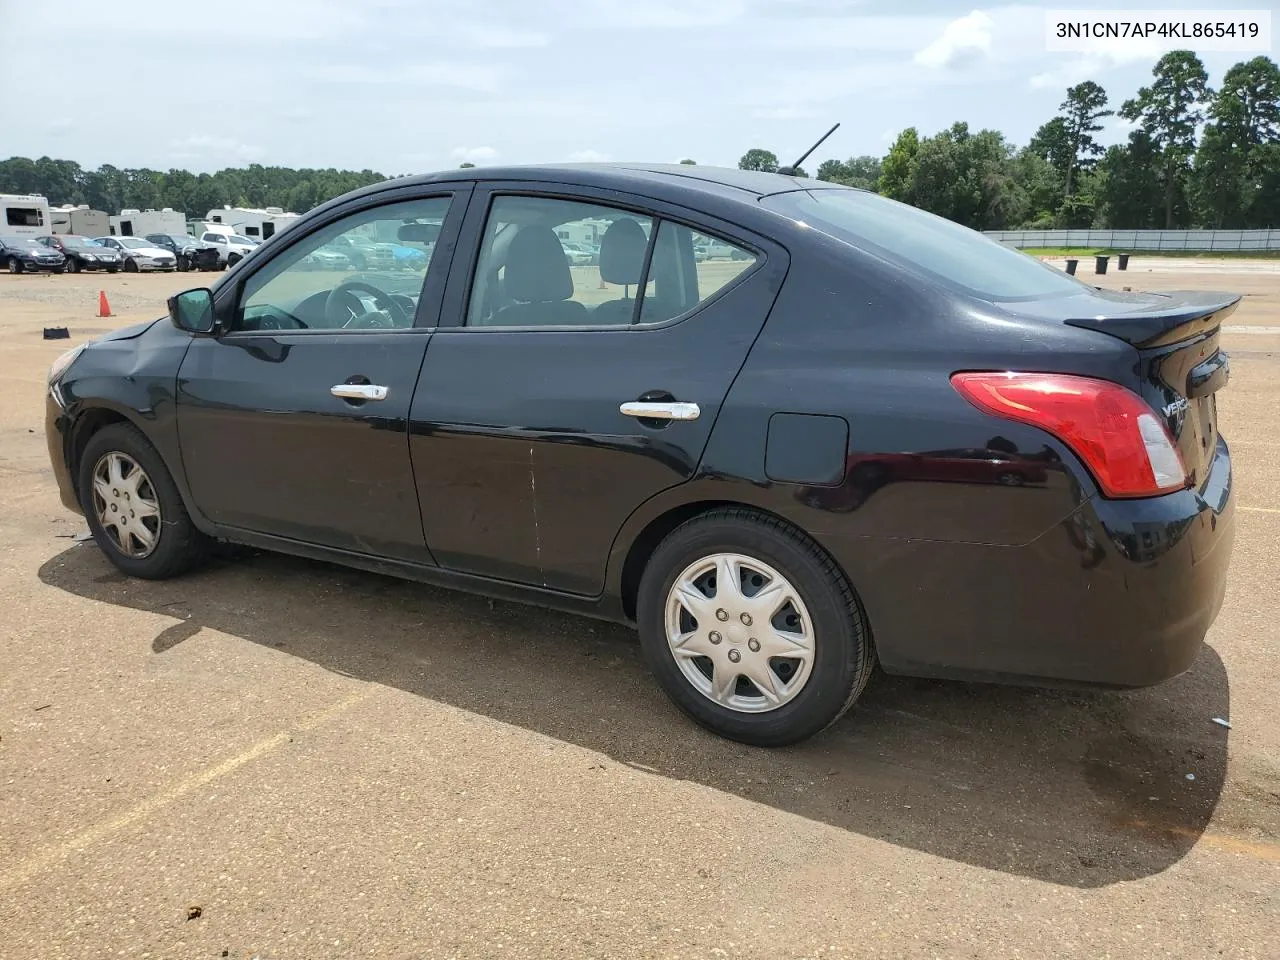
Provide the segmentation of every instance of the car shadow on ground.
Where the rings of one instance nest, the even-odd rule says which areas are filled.
[[[877,677],[852,712],[828,732],[798,747],[775,750],[749,748],[709,735],[685,719],[659,692],[642,663],[634,633],[621,627],[511,603],[498,602],[310,561],[264,554],[214,565],[182,579],[160,583],[126,579],[90,544],[71,548],[46,562],[38,572],[42,582],[78,596],[175,618],[150,643],[158,657],[208,628],[314,662],[327,669],[438,701],[589,749],[662,776],[692,781],[857,834],[988,869],[1078,887],[1096,887],[1151,875],[1176,863],[1204,832],[1224,784],[1228,735],[1211,717],[1229,717],[1229,686],[1223,662],[1207,645],[1189,672],[1159,687],[1133,692],[1067,692]]]

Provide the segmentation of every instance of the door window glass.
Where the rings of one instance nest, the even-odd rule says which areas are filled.
[[[647,324],[664,322],[689,311],[727,286],[755,263],[756,255],[739,246],[673,222],[663,221],[660,226],[644,293],[640,321]]]
[[[602,205],[541,197],[499,196],[491,204],[468,308],[468,326],[538,326],[625,325],[633,322],[636,295],[643,273],[645,255],[654,221],[650,217]]]
[[[371,208],[345,217],[287,247],[245,282],[234,330],[373,330],[412,326],[432,253],[450,203],[449,197],[436,197]]]

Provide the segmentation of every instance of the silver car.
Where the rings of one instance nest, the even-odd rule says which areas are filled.
[[[119,251],[123,259],[123,269],[127,272],[166,270],[176,270],[176,258],[175,254],[138,237],[124,236],[95,238],[96,242]]]

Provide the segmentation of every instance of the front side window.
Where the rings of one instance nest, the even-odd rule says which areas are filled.
[[[450,204],[450,197],[437,197],[374,207],[342,218],[287,247],[246,280],[232,329],[247,331],[270,330],[371,330],[412,327],[434,246]]]
[[[717,258],[708,260],[695,250],[695,242],[711,239],[689,227],[614,207],[563,199],[504,195],[495,197],[489,211],[467,311],[468,327],[624,326],[639,323],[661,323],[685,313],[721,289],[754,263],[755,254],[715,238]]]

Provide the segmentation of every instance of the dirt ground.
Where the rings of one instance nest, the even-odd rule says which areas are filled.
[[[1220,396],[1221,426],[1235,453],[1239,525],[1227,602],[1192,670],[1166,685],[1133,693],[1066,693],[881,678],[834,730],[798,748],[765,752],[727,743],[690,726],[645,674],[632,633],[618,627],[298,560],[260,555],[161,584],[124,580],[92,545],[73,540],[85,525],[58,504],[41,435],[46,368],[59,352],[97,332],[162,313],[164,297],[195,282],[191,275],[0,276],[0,362],[6,381],[0,431],[0,958],[670,957],[675,958],[1280,958],[1280,432],[1280,265],[1136,261],[1097,280],[1108,287],[1228,289],[1248,294],[1222,340],[1232,356],[1232,383]],[[69,327],[71,341],[42,341],[42,327]],[[118,316],[95,317],[100,288]]]

